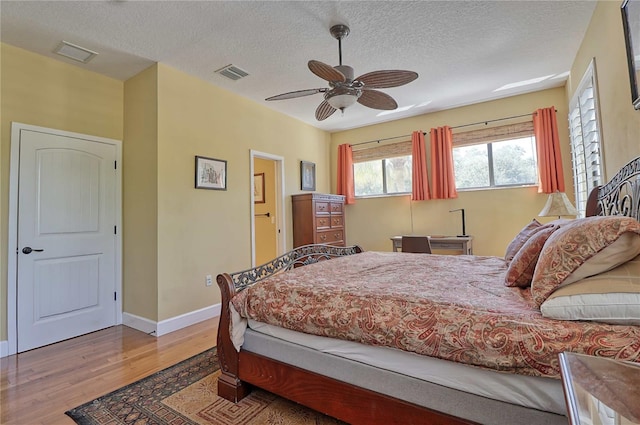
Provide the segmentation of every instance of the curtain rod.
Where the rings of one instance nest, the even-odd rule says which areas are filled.
[[[483,124],[487,125],[488,123],[518,118],[524,117],[533,115],[530,113],[524,114],[507,117],[490,120],[488,120],[467,124],[459,125],[450,128],[454,129]],[[392,139],[409,137],[412,135],[410,134],[404,135],[373,140],[352,144],[350,145],[355,146],[372,143],[379,143],[383,141],[392,140]],[[429,132],[423,132],[423,136],[429,134]]]

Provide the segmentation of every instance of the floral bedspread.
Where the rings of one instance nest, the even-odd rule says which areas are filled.
[[[234,308],[243,317],[305,333],[354,341],[371,345],[392,347],[425,355],[511,373],[559,378],[558,352],[569,351],[640,362],[640,327],[602,324],[593,322],[570,322],[544,318],[531,298],[530,289],[511,288],[504,285],[506,266],[504,260],[498,257],[429,255],[375,252],[366,252],[301,267],[269,278],[237,294],[232,301]]]

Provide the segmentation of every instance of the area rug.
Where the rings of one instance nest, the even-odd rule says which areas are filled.
[[[262,390],[255,390],[246,398],[235,404],[217,396],[217,379],[220,374],[216,349],[213,348],[155,374],[66,412],[77,424],[84,425],[296,425],[300,424],[329,425],[344,424],[339,421]]]

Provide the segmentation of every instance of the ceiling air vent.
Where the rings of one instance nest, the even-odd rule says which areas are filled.
[[[249,75],[247,72],[233,65],[228,65],[224,67],[215,71],[215,72],[220,74],[232,80],[238,80]]]
[[[98,53],[90,50],[71,43],[62,40],[53,52],[66,57],[83,63],[87,63],[96,56],[98,55]]]

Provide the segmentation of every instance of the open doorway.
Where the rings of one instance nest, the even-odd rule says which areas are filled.
[[[285,252],[285,233],[284,228],[285,218],[283,181],[284,177],[283,157],[251,150],[251,212],[252,265],[254,266],[262,264],[271,260]]]

